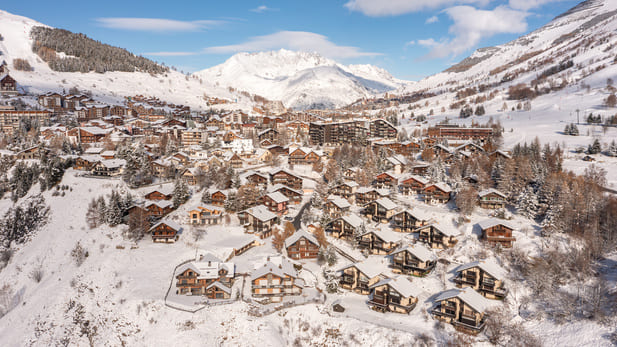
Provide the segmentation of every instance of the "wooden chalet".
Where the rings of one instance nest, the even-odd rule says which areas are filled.
[[[338,270],[338,273],[340,277],[339,284],[341,288],[353,291],[357,293],[366,295],[370,294],[371,290],[370,288],[384,278],[382,274],[382,264],[371,259],[361,262],[348,265]]]
[[[356,176],[359,170],[358,168],[352,167],[354,168],[349,168],[343,171],[343,178],[347,180],[355,181],[356,180]]]
[[[257,266],[250,276],[252,288],[252,295],[254,298],[265,299],[269,302],[280,302],[286,296],[301,295],[304,285],[304,281],[298,276],[298,272],[290,261],[280,256],[275,257],[269,257],[266,262],[261,265]]]
[[[336,195],[341,197],[345,199],[350,203],[355,203],[355,198],[356,192],[359,185],[353,181],[346,181],[339,184],[330,189],[330,194]]]
[[[416,243],[395,251],[391,255],[391,262],[390,266],[393,272],[409,275],[424,277],[434,269],[438,259],[432,251],[420,243]]]
[[[269,211],[273,212],[280,216],[288,213],[288,206],[289,200],[286,196],[279,192],[271,192],[273,193],[268,193],[262,197],[262,203],[267,207]]]
[[[204,295],[209,299],[227,299],[231,298],[231,289],[235,274],[235,265],[230,262],[223,262],[211,253],[207,253],[204,255],[199,256],[199,260],[193,261],[180,266],[177,271],[176,282],[177,293],[189,295]]]
[[[488,242],[489,244],[496,245],[498,244],[502,247],[507,248],[511,248],[513,244],[516,239],[512,234],[514,227],[505,221],[494,218],[484,220],[478,223],[482,233],[481,239]]]
[[[268,128],[264,130],[260,132],[259,132],[257,136],[260,142],[266,141],[266,140],[273,144],[277,142],[278,142],[279,133],[276,129],[270,128]]]
[[[267,207],[263,205],[259,205],[240,212],[237,215],[240,221],[240,224],[244,226],[245,230],[249,233],[257,234],[262,239],[271,235],[274,225],[279,223],[277,215],[270,211],[269,211]]]
[[[211,204],[217,206],[223,207],[225,204],[228,198],[229,193],[225,190],[216,190],[211,193]]]
[[[491,305],[490,301],[485,298],[470,287],[462,289],[450,289],[439,294],[435,299],[436,305],[430,310],[433,317],[437,319],[453,325],[457,330],[471,334],[476,334],[480,332],[484,329],[487,317],[485,311],[489,309]]]
[[[357,240],[358,244],[358,248],[367,250],[371,254],[384,255],[388,254],[397,248],[400,242],[400,238],[395,234],[387,230],[374,229],[358,236]]]
[[[189,214],[190,223],[193,225],[214,225],[221,224],[223,219],[224,211],[223,209],[212,206],[198,206],[198,207],[188,212]]]
[[[16,80],[9,75],[8,72],[4,72],[6,73],[0,73],[0,94],[3,95],[16,95],[17,93],[17,84]]]
[[[380,198],[384,198],[390,196],[390,191],[386,189],[379,189],[372,187],[358,187],[356,191],[355,199],[356,205],[365,205]]]
[[[363,224],[363,220],[358,216],[354,214],[349,215],[340,217],[333,220],[326,225],[325,232],[329,234],[334,237],[346,240],[353,240],[358,233]]]
[[[286,196],[289,200],[289,203],[294,204],[296,205],[301,203],[303,196],[304,195],[302,191],[298,191],[290,188],[284,185],[278,184],[270,188],[268,192],[279,192]]]
[[[305,147],[298,147],[289,151],[288,164],[293,165],[297,164],[302,165],[311,165],[321,160],[321,155],[309,148]]]
[[[418,194],[422,193],[430,181],[423,177],[416,175],[412,175],[400,180],[399,186],[399,190],[403,195],[407,195]]]
[[[409,314],[415,307],[418,301],[418,297],[421,293],[421,289],[402,275],[397,277],[384,279],[370,286],[370,298],[367,304],[374,310],[384,312],[404,313]]]
[[[275,169],[270,172],[270,180],[273,185],[280,184],[287,186],[295,190],[302,190],[302,185],[303,179],[299,176],[287,170],[278,168],[280,169]]]
[[[242,175],[240,179],[244,179],[247,183],[254,185],[252,186],[263,186],[263,187],[267,186],[269,178],[267,174],[265,174],[258,172],[249,172]]]
[[[145,210],[147,211],[147,215],[152,219],[157,220],[173,211],[174,210],[173,203],[168,200],[159,200],[155,201],[147,201],[144,205]]]
[[[151,191],[144,196],[145,199],[150,200],[171,200],[173,197],[173,188],[169,187],[165,188],[158,188]]]
[[[179,235],[182,231],[182,227],[178,224],[170,220],[162,220],[157,223],[150,228],[149,232],[152,236],[153,242],[157,242],[172,243],[178,240]]]
[[[496,189],[490,188],[491,189],[484,190],[478,193],[478,202],[481,208],[490,209],[501,209],[505,208],[507,200],[507,196],[503,193]]]
[[[123,171],[126,161],[122,159],[114,159],[110,160],[102,160],[98,162],[92,167],[91,174],[95,176],[108,177],[113,177],[121,175]]]
[[[391,219],[395,212],[397,205],[388,198],[380,198],[365,205],[363,210],[363,214],[374,221],[383,223],[387,223]]]
[[[415,232],[418,228],[427,224],[429,219],[425,214],[415,209],[413,210],[406,209],[396,213],[392,217],[391,222],[393,230],[406,233]]]
[[[17,160],[37,159],[40,158],[40,152],[41,150],[39,146],[34,146],[29,148],[28,148],[15,153],[14,155],[14,159]]]
[[[456,274],[454,280],[458,287],[470,287],[487,298],[494,299],[504,299],[508,292],[504,285],[505,271],[500,266],[493,262],[483,261],[476,261],[459,266],[456,270]]]
[[[398,184],[399,179],[398,175],[391,172],[384,172],[377,175],[376,175],[372,183],[373,186],[379,188],[388,188],[399,185]]]
[[[347,200],[342,198],[338,196],[329,196],[327,200],[324,204],[323,208],[324,212],[329,214],[333,218],[337,218],[347,214],[350,212],[351,204]]]
[[[452,190],[446,183],[442,182],[440,183],[436,183],[428,185],[423,191],[424,195],[424,201],[429,204],[443,204],[447,203],[450,199]]]
[[[307,232],[303,230],[298,230],[293,234],[285,240],[284,246],[286,250],[288,257],[295,260],[302,259],[313,259],[317,258],[320,246],[318,240],[314,235]]]
[[[421,163],[413,165],[410,168],[410,170],[412,174],[417,175],[426,176],[428,171],[428,169],[430,166],[430,164],[424,163]]]
[[[456,238],[459,234],[457,230],[447,227],[441,226],[435,223],[432,223],[421,227],[417,229],[418,235],[418,240],[426,244],[430,247],[436,249],[440,249],[451,248],[455,246],[458,241]]]
[[[75,170],[88,171],[92,170],[95,164],[101,160],[100,156],[90,155],[83,155],[78,157],[77,157],[74,162],[73,167]]]

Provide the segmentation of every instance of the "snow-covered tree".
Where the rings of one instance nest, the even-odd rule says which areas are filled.
[[[610,144],[607,150],[606,154],[609,156],[613,157],[617,156],[617,145],[614,139]]]
[[[598,139],[594,139],[593,143],[590,146],[589,144],[588,151],[587,149],[588,154],[597,154],[601,152],[601,145]]]
[[[532,186],[528,185],[525,189],[521,191],[517,197],[516,206],[518,213],[530,219],[534,219],[537,215],[538,211],[538,198],[536,193]]]
[[[188,187],[185,182],[181,179],[176,179],[172,196],[172,200],[174,208],[177,208],[184,203],[190,198],[190,193]]]
[[[121,197],[119,193],[115,191],[112,191],[109,201],[107,205],[106,217],[106,221],[110,226],[114,226],[118,225],[122,223],[123,211],[123,202]]]

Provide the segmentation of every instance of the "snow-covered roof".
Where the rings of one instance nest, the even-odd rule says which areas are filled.
[[[479,197],[482,197],[490,194],[493,193],[500,196],[505,199],[507,196],[505,194],[498,190],[493,188],[488,188],[490,189],[483,190],[478,193]]]
[[[295,190],[289,187],[282,184],[276,184],[267,190],[269,191],[267,192],[273,192],[281,190],[288,190],[296,193],[300,195],[304,195],[302,191]]]
[[[259,205],[242,211],[248,214],[261,221],[269,221],[269,220],[277,218],[277,215],[267,209],[267,207],[263,205]]]
[[[375,200],[375,204],[376,203],[380,205],[386,209],[389,210],[395,209],[397,207],[396,203],[395,203],[388,198],[384,198],[386,197]]]
[[[213,287],[216,287],[220,289],[228,294],[231,294],[232,290],[232,289],[224,285],[218,281],[216,281],[208,286],[206,289],[207,290]]]
[[[505,270],[493,261],[483,260],[485,261],[476,261],[461,265],[454,271],[458,272],[466,270],[471,268],[478,267],[495,278],[498,279],[503,279],[505,276]]]
[[[291,245],[298,241],[299,239],[303,237],[307,239],[310,242],[316,245],[320,245],[316,237],[312,234],[304,230],[299,230],[286,239],[284,244],[286,248]]]
[[[392,231],[388,230],[378,229],[374,229],[376,230],[367,231],[367,232],[362,235],[364,235],[372,233],[376,235],[377,237],[385,242],[391,243],[395,243],[399,241],[400,241],[400,233],[396,233]]]
[[[406,181],[407,180],[412,179],[424,185],[428,184],[430,181],[429,179],[416,175],[410,175],[408,176],[404,176],[406,177],[402,178],[402,181]]]
[[[363,222],[362,218],[354,214],[349,214],[351,215],[348,215],[340,217],[344,222],[350,225],[355,228],[356,228],[360,227],[363,223]]]
[[[347,200],[338,196],[337,196],[332,195],[328,197],[328,201],[332,203],[336,206],[341,209],[345,209],[350,207],[351,205]]]
[[[145,195],[152,194],[150,193],[158,192],[164,195],[172,195],[174,189],[173,186],[169,185],[165,186],[149,190]]]
[[[430,261],[436,261],[437,257],[432,251],[420,243],[415,243],[417,244],[410,245],[394,252],[391,254],[395,254],[403,252],[409,252],[421,261],[423,262]]]
[[[173,206],[173,202],[169,200],[158,200],[156,201],[147,201],[146,205],[144,206],[147,207],[153,205],[155,205],[163,209]]]
[[[446,236],[457,236],[461,233],[458,230],[452,227],[441,225],[436,223],[433,223],[426,225],[419,228],[418,230],[421,230],[432,227],[437,231]]]
[[[89,147],[83,152],[86,154],[99,154],[103,152],[104,150],[104,148],[100,147]]]
[[[470,287],[467,287],[463,289],[451,289],[443,292],[438,295],[435,299],[435,301],[441,301],[455,297],[459,298],[462,301],[478,312],[483,312],[487,310],[492,304],[491,302],[480,294]]]
[[[284,277],[288,275],[294,278],[298,277],[297,271],[291,262],[285,258],[281,256],[275,256],[271,257],[268,257],[264,263],[255,263],[255,269],[251,275],[252,280],[259,278],[269,273],[271,273],[280,277]]]
[[[110,169],[123,167],[126,163],[127,162],[123,159],[110,159],[106,160],[102,160],[100,161],[101,165],[105,166],[106,168],[110,168]]]
[[[151,231],[161,225],[166,225],[173,229],[177,231],[179,231],[182,229],[181,225],[171,220],[169,220],[165,219],[167,220],[162,220],[157,223],[150,228]]]
[[[379,261],[370,258],[361,262],[350,264],[346,266],[339,269],[338,271],[342,271],[351,267],[354,267],[369,278],[373,278],[378,276],[382,274],[383,264]]]
[[[273,200],[276,204],[281,203],[288,202],[289,200],[286,196],[279,192],[273,192],[266,194],[266,196]]]
[[[413,208],[415,209],[406,209],[397,213],[398,214],[403,213],[407,213],[417,220],[422,221],[428,221],[430,218],[427,212],[419,209],[417,208]]]
[[[452,190],[448,184],[444,182],[438,182],[440,183],[435,183],[430,185],[429,187],[432,186],[434,186],[439,189],[446,193],[450,193]]]
[[[487,229],[498,225],[502,225],[513,230],[516,228],[506,221],[500,219],[494,218],[490,218],[480,221],[478,224],[482,230],[486,230]]]
[[[403,276],[396,276],[398,277],[384,279],[373,285],[370,288],[378,287],[383,285],[387,285],[394,290],[404,297],[418,297],[421,293],[421,289],[413,283]]]

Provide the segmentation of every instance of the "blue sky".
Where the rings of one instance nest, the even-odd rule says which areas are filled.
[[[316,51],[343,63],[369,63],[385,68],[398,78],[414,80],[436,73],[467,56],[476,48],[504,43],[541,26],[556,16],[580,2],[572,0],[346,0],[278,1],[198,1],[188,4],[184,2],[148,2],[107,0],[78,2],[68,1],[12,1],[2,5],[2,9],[12,13],[32,18],[48,25],[82,33],[102,42],[122,47],[184,71],[194,72],[223,62],[236,52],[284,49]]]

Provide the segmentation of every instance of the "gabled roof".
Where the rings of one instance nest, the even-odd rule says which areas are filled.
[[[298,277],[297,270],[293,266],[291,262],[281,256],[275,256],[267,258],[266,262],[260,263],[255,264],[255,269],[251,275],[251,280],[258,278],[270,273],[280,277],[284,277],[287,275],[294,278]]]
[[[432,223],[418,228],[418,231],[423,230],[427,228],[433,227],[435,230],[442,234],[446,236],[457,236],[461,233],[459,231],[453,228],[440,225],[436,223]]]
[[[281,190],[287,190],[295,193],[299,195],[303,195],[304,193],[300,191],[296,190],[282,184],[276,184],[267,190],[269,191],[267,192],[273,192]]]
[[[271,199],[276,203],[281,203],[288,202],[289,200],[286,196],[279,192],[270,192],[272,193],[267,193],[265,196]]]
[[[145,205],[146,208],[152,205],[155,205],[162,209],[168,208],[172,206],[173,206],[173,202],[169,200],[158,200],[156,201],[147,201],[147,203]]]
[[[149,190],[145,195],[152,194],[150,193],[158,192],[164,195],[168,196],[173,194],[173,186],[169,185],[167,186],[165,186]]]
[[[277,215],[267,209],[267,207],[263,205],[259,205],[254,207],[247,209],[241,212],[243,212],[249,214],[255,218],[263,222],[271,220],[277,218]]]
[[[298,241],[299,239],[303,237],[307,239],[310,242],[318,246],[319,246],[319,243],[316,237],[312,234],[304,230],[298,230],[293,234],[285,240],[284,244],[285,248],[286,248]]]
[[[463,289],[451,289],[443,292],[438,295],[435,299],[435,301],[441,301],[452,298],[456,297],[465,303],[478,312],[484,312],[492,305],[490,301],[470,287],[467,287]]]
[[[427,221],[431,218],[427,215],[427,213],[418,209],[405,209],[395,214],[397,215],[403,213],[407,213],[417,220],[423,221]]]
[[[499,266],[499,265],[492,261],[488,261],[476,261],[461,265],[455,269],[456,272],[460,272],[471,268],[478,267],[495,278],[499,280],[504,279],[506,273],[504,269]]]
[[[356,228],[360,227],[363,223],[363,219],[358,216],[354,214],[350,214],[350,215],[343,216],[337,219],[340,219],[344,221],[346,223],[350,225],[355,228]]]
[[[384,279],[375,284],[370,287],[371,289],[377,287],[384,285],[387,285],[394,290],[404,297],[418,297],[422,292],[420,288],[403,276],[396,276],[398,277]]]
[[[410,175],[401,179],[401,182],[403,182],[411,179],[416,181],[424,185],[428,184],[430,181],[429,179],[416,175]]]
[[[482,197],[488,195],[492,193],[498,195],[503,198],[507,198],[507,196],[505,194],[498,190],[493,188],[491,188],[481,191],[478,193],[479,197]]]
[[[444,182],[438,182],[440,183],[435,183],[425,187],[425,189],[430,188],[428,187],[434,186],[440,190],[441,190],[446,193],[450,193],[452,190],[448,184]]]
[[[162,220],[160,221],[154,225],[149,229],[150,231],[155,229],[156,228],[161,225],[166,225],[173,229],[173,230],[178,231],[182,230],[182,227],[177,223],[173,221],[169,220]]]
[[[361,235],[361,236],[373,233],[375,235],[384,242],[393,243],[400,241],[400,233],[396,233],[388,230],[376,229],[365,232],[365,233]]]
[[[232,290],[232,289],[224,285],[218,281],[215,282],[206,287],[206,291],[207,290],[213,287],[216,287],[220,289],[228,294],[231,294]]]
[[[376,203],[388,210],[392,210],[396,208],[397,207],[396,203],[395,203],[388,198],[384,198],[386,197],[382,198],[381,198],[374,201],[374,203]]]
[[[359,271],[369,278],[373,278],[378,276],[382,274],[383,264],[372,259],[368,259],[361,262],[350,264],[346,266],[339,269],[338,271],[342,271],[349,268],[354,267]]]
[[[330,195],[327,200],[333,204],[337,207],[341,209],[345,209],[350,207],[351,205],[347,200],[338,196]]]
[[[408,252],[423,262],[430,261],[435,261],[439,258],[429,249],[420,243],[415,243],[417,244],[410,245],[394,252],[391,254],[397,254],[403,252]]]
[[[491,218],[489,219],[483,220],[478,223],[478,224],[482,230],[486,230],[487,229],[498,225],[502,225],[510,229],[514,230],[515,228],[510,224],[506,221],[499,219],[495,218]]]

